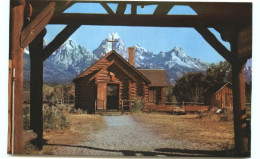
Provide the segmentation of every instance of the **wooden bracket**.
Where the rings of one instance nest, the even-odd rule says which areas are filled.
[[[107,12],[109,14],[114,15],[115,14],[111,8],[107,5],[108,4],[104,2],[100,2],[100,3]]]
[[[127,4],[125,3],[119,3],[117,8],[116,13],[118,15],[123,15],[125,11]]]
[[[137,5],[135,4],[131,4],[131,14],[133,15],[137,15]]]
[[[209,29],[205,28],[195,27],[195,28],[209,44],[224,58],[229,62],[231,62],[231,52],[220,42],[219,41],[215,36],[213,33],[211,33]]]
[[[30,23],[22,30],[21,37],[21,47],[24,48],[41,32],[49,22],[54,13],[55,7],[56,2],[51,2],[33,19],[32,19]]]
[[[173,6],[173,4],[169,4],[165,3],[166,4],[162,4],[158,5],[154,12],[154,15],[167,15],[169,11],[170,11]]]
[[[56,50],[73,34],[81,25],[77,24],[70,24],[68,25],[55,37],[53,41],[48,44],[44,49],[43,54],[43,60],[45,60]]]

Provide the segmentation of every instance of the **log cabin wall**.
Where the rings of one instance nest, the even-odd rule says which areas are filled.
[[[232,89],[228,87],[225,86],[225,87],[220,90],[216,93],[211,96],[207,101],[206,104],[208,104],[213,107],[223,108],[228,107],[234,106],[233,105],[233,100]]]
[[[119,82],[120,80],[121,86],[119,92],[120,96],[120,100],[128,100],[129,98],[129,83],[130,77],[126,76],[126,74],[121,70],[116,67],[116,66],[113,65],[111,66],[107,69],[108,71],[113,73],[114,75],[115,73],[115,77]],[[109,80],[111,81],[107,81],[108,83],[113,81]],[[133,81],[132,79],[131,81]]]
[[[156,87],[154,88],[156,92],[156,96],[155,99],[157,106],[161,101],[161,87]]]
[[[161,101],[161,89],[157,87],[149,87],[148,89],[147,102],[157,104]]]
[[[87,110],[88,113],[93,113],[93,112],[95,108],[95,102],[97,95],[97,87],[94,81],[88,82],[89,80],[89,78],[84,78],[75,83],[75,108],[80,108],[84,110]]]
[[[166,101],[166,94],[165,91],[166,93],[166,88],[164,87],[162,87],[161,90],[161,103],[165,103]]]
[[[165,88],[166,87],[149,87],[149,90],[147,87],[147,93],[145,93],[147,97],[145,98],[147,98],[146,102],[158,104],[162,104],[166,101]]]
[[[145,80],[143,76],[130,66],[128,65],[127,61],[122,60],[122,59],[112,52],[103,58],[84,72],[80,75],[74,81],[76,86],[75,90],[76,98],[75,102],[76,106],[84,109],[88,109],[89,112],[93,112],[95,109],[95,100],[100,100],[104,101],[102,108],[106,109],[107,100],[106,89],[107,84],[119,84],[119,106],[122,100],[133,100],[137,96],[143,97],[146,102],[148,98],[148,83],[144,82]],[[91,104],[90,108],[86,108],[88,107],[86,103],[90,103],[87,101],[91,101]],[[98,109],[101,109],[100,103],[98,107]],[[89,85],[91,83],[94,85]],[[83,95],[86,94],[87,96]]]
[[[136,89],[137,91],[136,87],[136,83],[134,82],[129,81],[129,100],[134,100],[136,96]]]
[[[121,60],[123,59],[119,59],[119,57],[114,54],[112,54],[106,58],[109,61],[115,60],[115,62],[119,64],[123,69],[124,67],[124,70],[130,74],[137,82],[136,89],[137,87],[137,96],[143,96],[143,83],[141,83],[145,80],[141,78],[140,75],[137,74],[133,69],[134,68],[129,67],[126,63]],[[128,63],[127,60],[126,62]]]
[[[147,84],[144,82],[143,83],[143,100],[146,104],[148,101],[148,97],[149,93]]]

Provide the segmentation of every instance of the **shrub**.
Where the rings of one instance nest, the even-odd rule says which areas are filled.
[[[87,114],[87,111],[84,110],[79,108],[75,109],[77,108],[72,108],[70,111],[70,113],[77,114]]]
[[[23,128],[25,129],[29,129],[30,127],[30,111],[29,107],[24,107],[23,110]]]
[[[61,129],[67,127],[67,122],[66,117],[60,108],[52,107],[45,107],[43,111],[43,123],[44,129]]]
[[[66,127],[67,127],[67,122],[66,117],[62,111],[62,109],[61,108],[53,107],[43,107],[43,125],[44,129],[62,129]],[[30,127],[30,108],[28,107],[24,107],[23,110],[23,124],[24,129],[29,129]]]
[[[142,98],[140,97],[136,97],[134,100],[134,104],[132,110],[132,112],[138,112],[142,110],[143,110],[144,106],[144,102]]]

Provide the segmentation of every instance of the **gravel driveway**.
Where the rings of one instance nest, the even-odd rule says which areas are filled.
[[[59,145],[62,146],[55,151],[55,155],[68,155],[91,156],[177,156],[192,156],[196,155],[203,156],[211,156],[215,146],[213,145],[204,144],[182,140],[176,140],[172,139],[168,140],[160,138],[159,136],[151,132],[151,130],[145,125],[134,120],[134,118],[130,115],[125,115],[121,116],[104,116],[105,120],[107,124],[107,129],[92,134],[87,142],[83,142],[77,145]]]

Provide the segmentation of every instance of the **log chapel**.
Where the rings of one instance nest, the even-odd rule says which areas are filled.
[[[165,70],[159,69],[136,69],[134,65],[134,47],[129,47],[129,61],[127,61],[114,50],[111,51],[98,61],[90,67],[84,71],[73,80],[75,84],[75,108],[80,108],[85,110],[89,113],[95,113],[101,110],[117,110],[130,109],[130,107],[122,107],[122,102],[126,103],[132,101],[137,97],[142,98],[145,105],[157,105],[165,102],[166,97],[165,94],[165,88],[168,86],[166,74]]]

